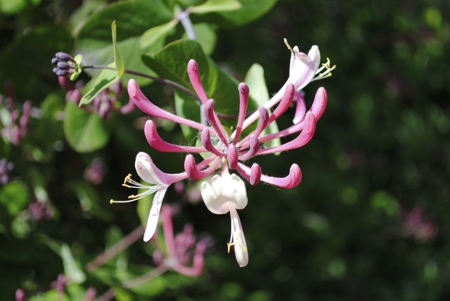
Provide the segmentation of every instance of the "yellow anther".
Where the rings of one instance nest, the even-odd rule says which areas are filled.
[[[231,247],[235,244],[233,243],[227,243],[227,252],[230,253]]]
[[[127,182],[131,182],[131,178],[132,174],[129,173],[125,178],[124,180],[124,184],[127,183]],[[126,185],[122,185],[124,186]]]
[[[113,204],[114,202],[114,200],[112,198],[110,201],[110,204]]]

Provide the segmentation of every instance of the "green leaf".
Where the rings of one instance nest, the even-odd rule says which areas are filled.
[[[45,293],[34,296],[29,299],[31,301],[69,301],[69,297],[65,295],[61,298],[59,292],[55,289],[54,289],[46,292]]]
[[[371,198],[371,203],[373,208],[378,208],[384,210],[387,215],[391,217],[397,216],[396,215],[399,209],[399,204],[396,198],[391,194],[387,191],[381,190],[374,193]]]
[[[236,27],[249,23],[259,18],[268,12],[275,4],[278,0],[238,0],[242,5],[240,9],[232,11],[221,11],[210,14],[206,14],[201,16],[201,21],[206,22],[218,24],[220,26],[225,28]]]
[[[12,216],[16,215],[27,207],[29,202],[29,194],[27,186],[21,182],[17,181],[13,181],[4,185],[0,190],[0,203],[7,209],[8,213]]]
[[[72,148],[77,151],[84,153],[93,151],[101,148],[107,143],[109,136],[104,123],[98,114],[91,114],[81,109],[73,102],[68,102],[65,111],[66,116],[63,127],[66,138]]]
[[[167,23],[163,24],[162,25],[153,27],[149,29],[143,33],[140,39],[140,47],[144,49],[148,47],[153,45],[157,40],[165,36],[177,25],[179,21],[178,19],[174,19]]]
[[[150,28],[169,22],[173,18],[172,14],[160,0],[137,0],[139,1],[123,2],[114,3],[95,13],[89,18],[80,30],[76,39],[78,52],[83,55],[83,59],[86,65],[105,65],[114,60],[113,53],[111,50],[111,24],[114,20],[120,25],[120,29],[117,33],[117,46],[120,50],[123,60],[127,62],[127,68],[134,71],[153,75],[141,61],[140,55],[150,51],[158,51],[163,45],[163,37],[158,40],[149,47],[141,49],[140,44],[141,35]],[[136,79],[141,84],[147,84],[151,80],[137,77]],[[120,78],[124,83],[134,76],[125,74]],[[84,70],[92,76],[99,73],[98,71],[91,69]]]
[[[195,7],[190,8],[190,12],[195,14],[201,14],[213,12],[228,11],[233,11],[238,9],[242,7],[241,3],[239,1],[235,0],[209,0],[204,3],[198,6],[193,6]]]
[[[270,98],[268,90],[265,82],[264,75],[264,70],[262,66],[258,64],[253,64],[248,71],[245,77],[244,82],[249,86],[250,92],[250,96],[257,102],[258,106],[262,106],[268,102]],[[263,135],[265,135],[279,132],[279,130],[276,121],[274,121],[263,131]],[[281,142],[279,138],[272,140],[267,142],[266,145],[270,147],[275,147],[281,145]]]
[[[186,69],[190,59],[194,59],[199,66],[202,82],[208,97],[215,100],[215,110],[223,114],[233,115],[237,116],[239,109],[238,82],[214,63],[210,58],[205,55],[199,43],[191,40],[180,40],[169,44],[159,52],[155,54],[147,54],[142,56],[143,62],[162,77],[172,80],[189,88],[193,91]],[[192,110],[193,106],[184,104],[182,105],[177,105],[177,108],[189,108],[189,111],[177,111],[177,114],[188,118],[193,114],[197,114],[198,110]],[[236,123],[236,119],[231,119],[222,120],[224,125],[230,127],[235,127]],[[184,97],[180,92],[178,100],[189,101],[196,103],[195,99]],[[253,100],[249,100],[249,110],[256,110],[256,104]],[[186,137],[188,141],[192,141],[193,137]]]
[[[85,281],[86,277],[79,264],[75,259],[72,254],[70,247],[66,244],[62,244],[60,250],[59,254],[63,260],[64,270],[65,275],[70,279],[72,283],[81,283]]]
[[[70,76],[70,80],[73,81],[79,76],[82,71],[81,63],[82,61],[82,56],[83,55],[79,54],[75,56],[74,59],[76,63],[75,68],[75,72]]]
[[[114,55],[114,61],[117,74],[119,78],[123,75],[124,71],[124,62],[120,53],[120,51],[117,44],[117,36],[116,25],[116,21],[114,20],[111,25],[112,36]]]
[[[88,104],[104,89],[110,86],[116,82],[119,78],[118,72],[114,70],[103,69],[97,77],[93,79],[95,81],[93,86],[83,95],[80,101],[79,105]],[[107,67],[115,67],[115,63],[110,63]]]

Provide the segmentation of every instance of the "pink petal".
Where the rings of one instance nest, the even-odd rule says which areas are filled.
[[[303,146],[309,142],[312,138],[315,132],[316,126],[315,117],[312,112],[307,112],[305,119],[305,125],[301,133],[294,139],[286,143],[279,146],[275,147],[260,149],[257,155],[271,154],[272,153],[287,151],[293,149],[299,148]]]
[[[157,150],[163,152],[176,152],[191,153],[195,153],[206,152],[207,150],[202,147],[182,146],[169,143],[165,141],[161,138],[157,132],[157,129],[155,124],[152,120],[148,120],[145,125],[144,131],[147,140],[150,145]]]
[[[214,100],[210,99],[204,105],[204,109],[205,117],[217,134],[217,135],[222,142],[225,146],[228,146],[228,142],[222,124],[221,124],[219,119],[214,110]]]
[[[229,165],[231,169],[235,169],[238,161],[238,156],[236,148],[233,144],[230,144],[228,147],[227,154],[227,158]]]
[[[259,107],[258,112],[259,110],[259,120],[257,128],[251,133],[258,137],[261,133],[267,126],[269,123],[269,117],[268,110],[264,107]],[[248,135],[237,144],[238,148],[241,147],[247,143],[250,138],[250,135]]]
[[[202,130],[201,136],[201,140],[203,145],[206,150],[219,157],[221,157],[225,155],[218,150],[217,150],[211,142],[210,133],[208,128],[206,128]]]
[[[292,84],[288,84],[282,99],[281,101],[277,107],[271,115],[269,120],[268,125],[278,118],[280,116],[285,112],[292,102],[294,95],[295,89],[293,85]]]
[[[134,79],[130,79],[128,83],[128,92],[130,97],[133,101],[135,105],[145,113],[151,116],[161,118],[177,123],[186,125],[199,130],[201,130],[206,127],[201,124],[194,121],[183,118],[168,112],[162,109],[155,105],[143,95],[138,85]]]
[[[239,90],[240,106],[238,121],[236,129],[236,132],[234,140],[234,142],[235,146],[238,141],[239,143],[240,136],[242,131],[242,127],[245,117],[248,105],[249,97],[249,87],[244,83],[240,83],[238,89]]]
[[[199,180],[210,174],[215,171],[221,162],[221,160],[215,160],[215,161],[212,165],[207,168],[203,170],[200,170],[198,166],[196,164],[194,157],[190,154],[188,154],[185,159],[184,166],[185,170],[187,174],[190,178],[195,180]],[[210,162],[217,158],[216,156],[212,156],[209,158]]]
[[[310,110],[315,116],[316,122],[321,118],[326,108],[327,102],[327,95],[326,90],[322,87],[320,87],[317,91],[312,105]]]
[[[188,64],[187,70],[192,86],[202,102],[202,103],[206,103],[208,99],[202,84],[198,65],[195,60],[191,59]]]
[[[290,172],[288,176],[282,178],[280,177],[273,177],[265,175],[261,175],[261,181],[265,182],[269,184],[284,188],[292,188],[296,186],[301,182],[302,176],[301,170],[297,164],[293,164],[290,169]],[[251,172],[250,168],[239,162],[237,169],[246,179],[250,179]],[[255,168],[255,172],[257,171]]]
[[[296,100],[296,108],[295,115],[293,121],[294,124],[297,124],[303,120],[304,120],[305,115],[306,111],[306,106],[305,101],[303,95],[299,92],[295,92]]]
[[[256,155],[260,148],[259,141],[256,135],[252,134],[250,134],[249,137],[249,145],[250,147],[248,151],[244,154],[239,156],[239,160],[244,161],[245,161]]]

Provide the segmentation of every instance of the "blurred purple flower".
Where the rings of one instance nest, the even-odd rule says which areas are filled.
[[[103,161],[100,157],[95,157],[86,169],[84,173],[84,178],[90,182],[95,185],[99,185],[103,180],[106,172],[106,167]]]
[[[0,160],[0,184],[4,185],[5,184],[8,182],[9,182],[9,177],[8,173],[12,170],[14,166],[12,162],[8,162],[7,159],[4,158]]]
[[[422,209],[418,205],[409,212],[402,214],[400,218],[407,236],[412,236],[419,242],[424,242],[429,240],[433,238],[437,233],[439,229],[435,222],[425,215]]]

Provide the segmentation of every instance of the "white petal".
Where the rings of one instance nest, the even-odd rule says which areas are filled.
[[[320,65],[321,56],[320,55],[319,47],[315,45],[314,44],[308,53],[308,55],[314,64],[314,71],[315,73],[318,69]]]
[[[143,240],[146,242],[150,240],[154,234],[156,230],[159,218],[160,211],[164,196],[167,190],[167,188],[163,188],[159,190],[155,194],[149,214],[145,231]]]
[[[230,214],[232,226],[232,234],[234,245],[233,245],[235,253],[236,260],[240,267],[243,267],[247,265],[249,261],[248,251],[246,241],[241,223],[236,209],[232,206],[230,206]]]
[[[155,172],[152,164],[147,157],[148,155],[144,153],[140,153],[136,156],[135,167],[137,172],[140,178],[147,182],[151,184],[158,184],[162,185],[167,186],[166,184],[161,181]]]
[[[222,199],[218,199],[216,193],[213,188],[208,182],[205,181],[201,183],[201,187],[200,188],[202,197],[206,206],[212,213],[217,214],[224,214],[228,212],[229,211],[229,207],[226,201],[225,204]],[[217,177],[221,178],[220,177],[216,175],[212,178],[214,179]]]
[[[218,203],[223,203],[230,202],[234,204],[237,209],[241,209],[245,208],[248,202],[245,184],[242,179],[235,174],[222,174],[222,177],[215,177],[211,180],[211,184],[218,198]]]

